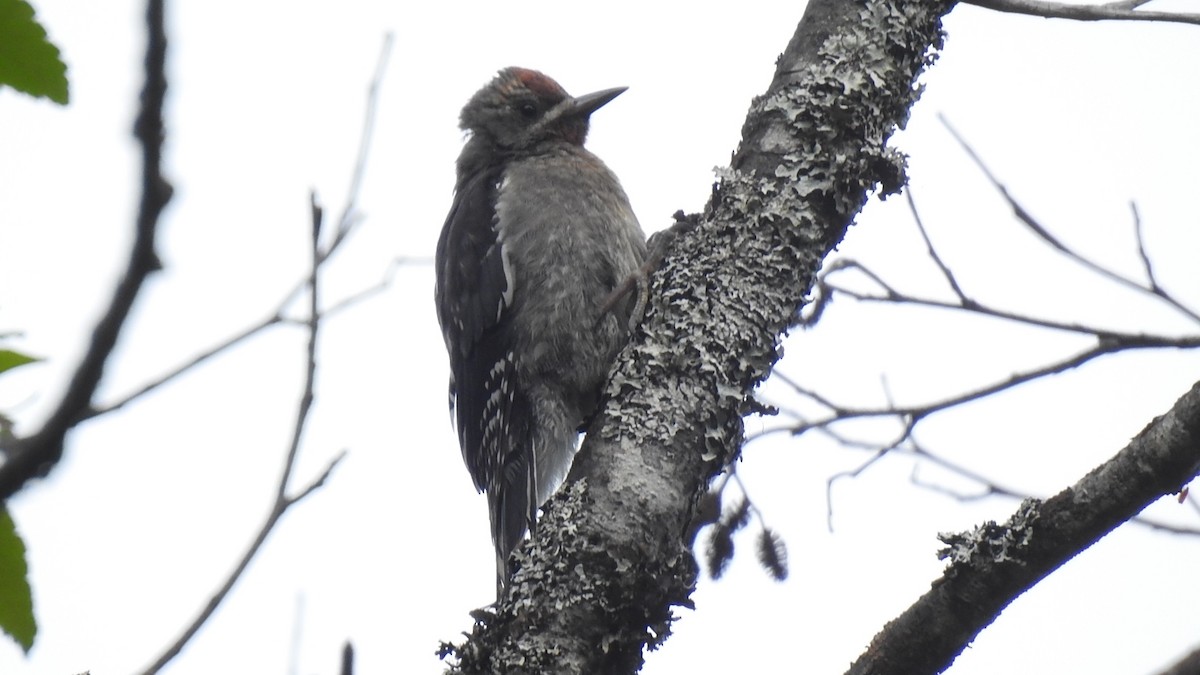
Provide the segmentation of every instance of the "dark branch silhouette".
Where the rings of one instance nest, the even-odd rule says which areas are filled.
[[[1200,672],[1200,649],[1199,647],[1177,661],[1168,668],[1158,675],[1195,675],[1195,673]]]
[[[1145,428],[1122,451],[1071,486],[1046,501],[1026,500],[1005,524],[986,523],[972,532],[942,537],[949,546],[939,555],[950,562],[943,576],[933,582],[931,590],[897,618],[887,624],[848,671],[848,675],[875,673],[936,673],[947,669],[960,652],[1013,600],[1066,562],[1164,495],[1176,494],[1200,472],[1200,381],[1168,411]]]
[[[5,461],[0,467],[0,502],[4,502],[33,478],[47,474],[62,457],[65,436],[72,427],[87,414],[93,395],[103,375],[105,364],[117,341],[132,307],[146,279],[161,266],[155,250],[155,237],[158,221],[172,194],[172,188],[161,172],[162,146],[165,135],[162,112],[167,86],[165,67],[167,40],[165,32],[163,0],[149,0],[147,11],[147,43],[144,65],[145,80],[134,130],[142,151],[141,194],[134,241],[129,261],[108,308],[95,327],[90,344],[62,399],[39,431],[26,438],[15,441],[5,450]]]

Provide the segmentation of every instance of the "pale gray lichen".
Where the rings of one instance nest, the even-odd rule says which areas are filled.
[[[961,565],[981,567],[993,564],[1011,563],[1024,564],[1026,549],[1032,540],[1042,501],[1034,499],[1025,499],[1012,517],[1002,526],[991,520],[976,527],[973,531],[956,533],[939,533],[938,538],[949,546],[939,551],[939,559],[948,560],[952,566]]]
[[[820,263],[873,191],[885,196],[898,190],[905,180],[907,156],[887,143],[893,131],[906,122],[909,108],[921,91],[914,76],[931,63],[942,40],[940,15],[946,8],[867,2],[861,7],[858,18],[827,35],[814,59],[781,66],[785,83],[752,103],[744,133],[745,139],[732,167],[718,170],[719,186],[696,236],[681,237],[657,276],[641,329],[654,335],[657,348],[625,351],[606,392],[622,406],[616,411],[622,423],[603,429],[609,440],[655,437],[658,442],[672,442],[680,432],[696,430],[695,419],[680,419],[680,411],[702,411],[701,449],[706,460],[722,457],[721,446],[737,447],[742,421],[733,418],[748,410],[747,395],[769,372],[778,355],[778,341],[811,286]],[[623,400],[619,393],[637,389],[637,402]]]

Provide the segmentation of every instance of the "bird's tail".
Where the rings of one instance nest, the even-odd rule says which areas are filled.
[[[492,535],[496,555],[497,597],[498,601],[514,570],[509,565],[510,555],[522,540],[526,532],[532,530],[535,524],[538,505],[538,486],[537,465],[532,456],[532,448],[525,444],[530,449],[504,467],[500,485],[488,490],[488,496]]]

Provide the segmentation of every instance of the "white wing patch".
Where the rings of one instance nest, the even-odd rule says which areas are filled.
[[[516,277],[508,249],[505,245],[505,229],[498,216],[499,204],[503,198],[503,194],[508,184],[508,179],[506,175],[497,186],[497,212],[492,224],[497,236],[495,247],[498,246],[503,270],[505,287],[497,311],[497,321],[499,321],[504,309],[512,304],[515,291]]]

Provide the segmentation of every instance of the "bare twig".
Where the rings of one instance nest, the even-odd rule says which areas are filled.
[[[857,468],[830,476],[827,486],[828,516],[832,524],[832,485],[840,479],[856,477],[894,450],[905,450],[920,458],[947,466],[933,455],[924,451],[913,436],[916,426],[931,415],[961,406],[1040,378],[1074,369],[1102,356],[1135,349],[1166,348],[1189,349],[1200,347],[1200,334],[1174,337],[1125,332],[1065,321],[1035,317],[993,307],[966,296],[953,272],[937,251],[909,193],[909,206],[928,254],[955,295],[951,301],[909,295],[888,284],[882,277],[854,260],[841,259],[828,266],[819,281],[819,295],[824,303],[839,294],[863,301],[905,304],[968,312],[1014,323],[1061,331],[1091,338],[1091,347],[1043,365],[943,399],[916,405],[895,405],[889,392],[886,406],[858,408],[840,404],[776,372],[775,378],[826,411],[813,417],[780,405],[780,411],[796,420],[793,424],[758,433],[754,438],[785,432],[797,437],[816,430],[846,446],[870,450],[873,454]],[[1056,238],[1009,194],[1003,184],[994,176],[970,146],[947,124],[950,131],[996,189],[1005,197],[1019,220],[1036,234],[1038,238],[1072,260],[1101,275],[1164,302],[1188,318],[1200,319],[1198,315],[1158,285],[1144,243],[1140,219],[1134,206],[1134,222],[1138,251],[1147,281],[1141,284],[1085,257]],[[901,426],[898,433],[887,442],[867,442],[851,438],[833,428],[846,422],[867,419],[893,419]],[[989,495],[1022,496],[1015,491],[1003,488],[962,467],[946,466],[953,471],[986,487],[985,494],[959,498],[977,498]],[[876,289],[869,291],[855,290],[834,280],[851,271],[860,272]],[[1178,529],[1150,521],[1146,525],[1161,529]]]
[[[918,473],[921,463],[914,464],[909,478],[912,483],[932,492],[939,493],[962,502],[978,501],[988,497],[998,496],[1021,500],[1031,496],[1000,485],[995,481],[929,451],[914,438],[903,450],[918,458],[938,466],[950,472],[982,486],[982,490],[969,494],[965,494],[934,483],[928,482],[919,477]]]
[[[161,172],[162,147],[165,136],[162,109],[167,87],[165,65],[167,41],[164,25],[164,4],[162,0],[149,0],[146,16],[148,37],[144,63],[145,81],[134,131],[142,150],[142,188],[134,244],[123,276],[106,311],[94,329],[91,342],[60,403],[38,432],[13,444],[0,468],[0,502],[5,501],[35,476],[46,474],[62,456],[65,435],[86,413],[102,376],[107,359],[117,341],[123,326],[146,278],[162,267],[153,247],[157,223],[172,194],[172,188]]]
[[[926,489],[946,495],[959,501],[975,501],[992,496],[997,496],[1017,500],[1021,500],[1039,497],[1000,485],[995,481],[930,451],[914,440],[910,445],[900,450],[937,465],[950,472],[977,483],[985,488],[980,493],[964,494],[933,484],[922,481],[917,476],[917,466],[913,466],[912,482]],[[1200,535],[1200,529],[1196,528],[1166,523],[1140,515],[1128,521],[1153,530],[1175,534],[1195,536]]]
[[[307,325],[307,321],[287,317],[283,314],[298,292],[294,290],[288,293],[271,315],[220,342],[201,353],[110,403],[89,408],[81,417],[81,421],[109,413],[122,408],[156,390],[165,384],[273,326],[285,324]],[[324,321],[384,291],[390,287],[396,271],[399,267],[410,264],[429,264],[429,259],[424,257],[397,257],[388,267],[379,283],[362,289],[326,307],[319,315]],[[327,263],[328,257],[323,255],[321,262],[322,268]],[[302,290],[306,280],[296,287]]]
[[[909,209],[927,250],[928,254],[938,267],[943,277],[952,289],[960,304],[966,308],[975,304],[965,295],[948,265],[942,259],[936,250],[927,232],[919,212],[915,205],[912,187],[908,185],[904,192]]]
[[[108,404],[86,408],[79,416],[80,421],[113,412],[146,395],[190,370],[227,351],[271,327],[286,323],[299,323],[286,317],[286,310],[308,285],[307,280],[301,280],[283,298],[270,316],[213,346],[129,393]],[[391,49],[392,36],[389,32],[385,37],[374,75],[369,86],[364,123],[347,198],[333,240],[319,252],[318,266],[324,266],[352,233],[359,221],[355,216],[355,209],[370,148],[378,99],[378,93]],[[322,318],[328,317],[386,289],[397,267],[402,264],[428,264],[431,260],[424,257],[407,257],[394,259],[381,283],[358,292],[334,304],[322,312]]]
[[[319,288],[320,234],[323,217],[323,211],[317,201],[315,193],[310,193],[310,201],[312,228],[310,250],[312,261],[309,283],[309,311],[307,353],[304,390],[297,411],[297,416],[290,445],[277,488],[277,503],[287,503],[286,490],[298,454],[304,427],[314,399],[313,386],[315,380],[317,339],[320,325],[320,316],[319,311],[320,297]]]
[[[188,361],[144,384],[136,390],[110,403],[101,406],[91,407],[82,415],[81,420],[85,420],[115,411],[148,394],[192,369],[206,362],[213,357],[232,348],[269,327],[284,322],[284,317],[278,312],[262,321],[249,327],[194,357]]]
[[[1152,340],[1128,342],[1117,340],[1099,340],[1091,347],[1072,355],[1027,371],[1016,373],[1008,377],[974,389],[935,401],[917,405],[888,405],[872,408],[854,408],[838,404],[833,404],[802,387],[795,387],[795,391],[827,406],[833,411],[828,415],[811,421],[804,421],[787,429],[793,436],[800,436],[810,431],[855,419],[882,418],[892,417],[905,420],[905,433],[887,447],[893,447],[908,437],[918,422],[936,413],[943,412],[961,405],[979,400],[1036,379],[1074,369],[1099,357],[1121,351],[1179,345],[1173,344],[1165,345]],[[1200,346],[1200,338],[1189,341],[1188,346]]]
[[[1140,6],[1147,3],[1147,0],[1137,0],[1090,5],[1070,4],[1037,0],[964,0],[969,4],[1001,12],[1023,14],[1046,18],[1057,18],[1084,21],[1118,20],[1123,21],[1144,21],[1195,24],[1200,26],[1200,14],[1177,13],[1157,11],[1134,11]]]
[[[338,221],[334,238],[328,248],[328,252],[334,251],[349,234],[358,220],[355,214],[356,207],[373,135],[375,117],[378,106],[378,94],[390,55],[394,35],[389,32],[385,36],[374,74],[370,83],[358,151],[343,211]]]
[[[833,509],[832,494],[834,484],[843,479],[857,478],[861,474],[891,452],[899,448],[906,438],[910,437],[912,432],[912,422],[909,421],[901,435],[892,442],[881,447],[877,447],[869,458],[857,467],[853,469],[836,473],[830,476],[826,482],[827,530],[833,532]]]
[[[831,266],[821,282],[827,292],[840,294],[863,302],[902,303],[933,308],[964,311],[1016,323],[1144,346],[1188,348],[1197,346],[1198,336],[1170,337],[1117,331],[1078,323],[1042,318],[1001,309],[973,300],[965,304],[910,295],[887,285],[872,272],[856,261],[849,259],[841,259]],[[833,283],[831,279],[836,275],[849,271],[856,271],[868,276],[872,281],[880,285],[883,293],[878,295],[854,290],[847,286]]]
[[[827,527],[833,531],[833,485],[840,480],[856,478],[885,456],[899,453],[937,466],[952,474],[979,485],[981,489],[968,493],[923,480],[918,474],[921,464],[914,464],[910,476],[910,482],[917,486],[962,502],[971,502],[990,497],[998,497],[1015,500],[1035,498],[1040,496],[1007,486],[933,452],[919,442],[914,434],[918,421],[888,400],[888,406],[875,409],[880,418],[895,417],[901,428],[892,440],[885,442],[852,437],[831,426],[845,420],[836,413],[863,412],[844,407],[809,390],[777,370],[773,377],[786,384],[799,394],[816,402],[835,414],[815,422],[809,422],[806,416],[782,406],[779,411],[798,420],[797,424],[772,428],[747,436],[747,445],[770,435],[786,434],[795,435],[799,428],[826,436],[842,447],[869,452],[870,456],[856,468],[835,474],[826,480]],[[1192,536],[1200,536],[1200,527],[1173,524],[1138,515],[1129,522],[1157,531]],[[1185,492],[1182,502],[1190,505],[1194,513],[1200,514],[1200,500]],[[725,487],[723,481],[712,488],[718,492]]]
[[[954,128],[944,116],[939,114],[939,119],[945,127],[1008,203],[1019,221],[1028,227],[1035,235],[1073,261],[1114,282],[1158,299],[1196,322],[1200,322],[1200,313],[1189,308],[1155,284],[1152,278],[1149,286],[1145,285],[1104,266],[1076,252],[1054,236],[1011,195],[1004,184],[994,175],[970,145]],[[1140,244],[1140,219],[1137,224]]]
[[[320,475],[295,496],[277,500],[252,542],[220,588],[216,591],[193,621],[153,664],[143,671],[144,675],[156,674],[181,652],[183,648],[207,621],[234,586],[286,510],[323,485],[339,462],[344,458],[346,453],[342,451],[331,460]]]
[[[288,450],[276,491],[274,503],[255,538],[233,570],[199,613],[174,642],[144,671],[144,675],[152,675],[158,672],[177,655],[213,614],[237,582],[287,509],[302,500],[322,486],[345,455],[345,450],[333,458],[318,477],[294,495],[288,495],[288,488],[308,416],[312,406],[316,367],[316,346],[320,324],[319,303],[319,274],[321,258],[319,240],[322,217],[322,211],[316,202],[315,195],[310,195],[312,219],[311,253],[312,261],[309,279],[309,317],[304,390],[297,408],[297,416]]]
[[[1158,282],[1150,259],[1145,245],[1142,222],[1139,211],[1135,202],[1131,201],[1130,205],[1133,221],[1135,238],[1137,246],[1137,252],[1147,279],[1147,284],[1149,289],[1156,293],[1162,293],[1163,291]]]
[[[324,215],[314,193],[310,193],[311,230],[310,245],[310,273],[303,286],[308,288],[306,369],[304,389],[299,402],[293,432],[277,486],[273,505],[254,539],[232,571],[198,614],[173,643],[144,671],[144,675],[154,675],[175,657],[209,619],[240,578],[288,508],[303,500],[325,484],[334,469],[346,454],[345,449],[333,458],[318,477],[296,492],[289,494],[289,487],[307,420],[313,403],[316,368],[316,348],[321,320],[331,312],[343,309],[386,286],[396,265],[390,266],[388,277],[380,284],[348,298],[322,313],[320,309],[320,277],[322,265],[341,244],[357,222],[352,215],[366,155],[378,85],[391,41],[390,34],[385,40],[382,56],[369,95],[367,121],[349,196],[334,239],[324,250],[321,245],[321,233]],[[283,317],[283,311],[296,295],[298,288],[288,295],[275,315],[251,329],[250,335],[270,325],[288,320]],[[227,342],[225,348],[240,341],[242,337]]]

